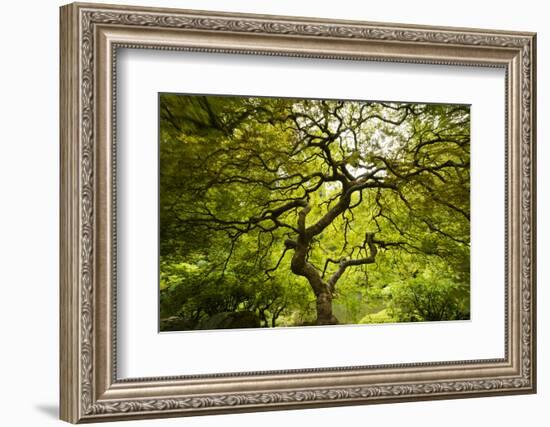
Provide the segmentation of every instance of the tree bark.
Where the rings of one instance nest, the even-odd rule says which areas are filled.
[[[305,220],[306,216],[311,209],[311,205],[307,204],[299,213],[298,226],[299,233],[296,241],[289,239],[284,242],[288,249],[294,249],[294,253],[291,263],[291,269],[294,274],[305,277],[308,281],[316,297],[316,306],[317,314],[316,325],[338,324],[338,320],[334,316],[332,312],[332,291],[328,283],[323,280],[319,272],[312,264],[307,261],[307,256],[312,237],[306,231]]]
[[[323,292],[316,295],[316,306],[317,314],[316,325],[334,325],[339,323],[337,318],[333,315],[332,304],[332,295],[328,292]]]
[[[294,254],[291,263],[291,269],[293,273],[304,277],[307,279],[316,297],[316,310],[317,312],[316,325],[331,325],[339,323],[332,310],[332,289],[331,285],[323,280],[321,274],[312,264],[307,261],[307,256],[313,234],[309,234],[306,229],[306,217],[311,209],[311,205],[307,204],[299,213],[298,224],[298,229],[299,233],[296,241],[289,239],[285,241],[285,246],[289,249],[294,249]],[[321,230],[325,227],[324,224]]]

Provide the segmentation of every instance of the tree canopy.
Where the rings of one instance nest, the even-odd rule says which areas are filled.
[[[163,329],[204,329],[230,327],[449,320],[469,318],[470,184],[470,115],[469,106],[439,104],[160,94],[160,241],[161,313]]]

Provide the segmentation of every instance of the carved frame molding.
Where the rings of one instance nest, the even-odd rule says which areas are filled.
[[[389,402],[502,394],[534,393],[536,388],[535,291],[535,33],[525,33],[296,18],[88,4],[73,4],[61,7],[61,275],[61,418],[72,423],[78,422],[337,405]],[[506,339],[504,359],[381,366],[247,373],[186,377],[116,380],[116,204],[114,139],[116,126],[116,50],[121,47],[288,56],[500,67],[507,69],[506,167],[507,203]]]

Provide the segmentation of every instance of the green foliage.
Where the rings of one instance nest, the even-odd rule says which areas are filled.
[[[179,317],[178,324],[186,326],[182,329],[202,329],[204,325],[208,325],[208,319],[222,313],[251,311],[257,313],[261,326],[272,327],[289,323],[289,319],[294,319],[290,324],[311,322],[311,304],[308,287],[303,282],[301,285],[290,282],[284,274],[266,278],[264,272],[251,263],[239,262],[225,269],[214,261],[218,259],[226,259],[226,254],[210,251],[207,258],[197,259],[194,264],[166,260],[162,257],[161,265],[160,294],[161,318]],[[293,315],[301,312],[302,317]]]
[[[389,312],[389,309],[383,309],[379,311],[371,314],[367,314],[366,316],[361,319],[359,323],[364,324],[375,324],[390,323],[394,323],[398,321],[393,315],[393,314]]]
[[[457,283],[448,279],[424,278],[414,279],[405,283],[398,284],[391,288],[389,310],[392,318],[399,322],[428,321],[440,321],[450,319],[460,320],[469,319],[470,315],[468,300],[469,290],[467,285]]]
[[[161,329],[197,329],[226,325],[253,325],[256,317],[262,327],[306,325],[328,323],[371,323],[465,319],[469,317],[470,195],[469,168],[469,110],[468,106],[210,96],[160,95],[160,309]],[[329,295],[331,309],[319,308],[318,299]],[[231,323],[237,318],[226,313],[240,313],[239,322]]]

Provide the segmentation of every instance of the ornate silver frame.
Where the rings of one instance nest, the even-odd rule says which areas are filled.
[[[432,27],[273,16],[236,14],[90,4],[73,4],[61,7],[61,82],[60,86],[61,184],[60,348],[61,418],[71,423],[159,417],[452,398],[536,392],[535,289],[535,192],[535,34],[514,32]],[[506,70],[506,188],[506,334],[504,359],[324,369],[262,372],[185,377],[118,380],[116,375],[115,300],[116,247],[114,189],[115,72],[117,47],[161,49],[345,59],[501,67]]]

